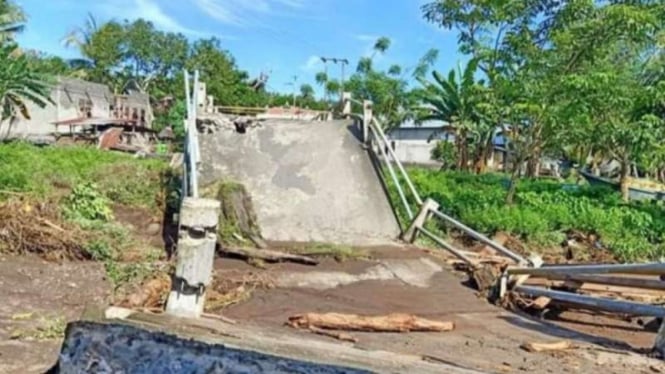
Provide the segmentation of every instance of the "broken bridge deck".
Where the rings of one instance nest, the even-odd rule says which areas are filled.
[[[328,121],[324,122],[283,120],[267,120],[241,134],[232,128],[222,129],[217,133],[200,136],[202,161],[201,174],[201,184],[205,185],[218,180],[231,180],[244,184],[253,201],[262,233],[266,239],[276,241],[326,242],[342,244],[362,245],[385,244],[391,242],[399,236],[400,229],[380,179],[368,153],[354,133],[353,121]]]

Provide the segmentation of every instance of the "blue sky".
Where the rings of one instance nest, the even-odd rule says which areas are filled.
[[[17,0],[29,16],[27,28],[19,40],[24,48],[36,49],[67,58],[77,56],[77,50],[63,48],[61,38],[75,26],[83,24],[90,11],[99,22],[110,19],[120,20],[142,18],[149,20],[162,30],[181,32],[192,39],[216,36],[233,55],[241,68],[256,76],[262,71],[270,72],[269,88],[288,93],[292,88],[286,84],[298,75],[298,84],[314,82],[314,74],[324,69],[318,57],[344,57],[350,60],[350,69],[354,69],[359,58],[370,53],[374,41],[382,35],[391,38],[392,46],[386,55],[378,58],[375,64],[384,68],[396,62],[405,67],[413,66],[428,49],[437,48],[440,52],[437,69],[446,71],[455,66],[461,58],[457,52],[456,33],[439,29],[423,21],[420,9],[425,0],[96,0]],[[333,76],[339,76],[339,68],[330,66],[329,73]]]

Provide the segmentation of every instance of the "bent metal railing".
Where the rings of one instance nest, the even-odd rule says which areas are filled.
[[[369,151],[373,153],[378,159],[383,161],[390,179],[397,193],[400,202],[411,224],[403,233],[402,238],[412,243],[420,232],[455,256],[472,266],[477,264],[464,253],[441,237],[426,228],[425,224],[430,218],[435,217],[446,224],[450,225],[492,248],[519,264],[529,264],[528,260],[489,238],[440,211],[439,204],[429,199],[424,202],[412,181],[409,175],[392,147],[379,119],[373,116],[371,100],[361,102],[345,94],[343,105],[343,115],[357,117],[361,125],[362,138]],[[352,103],[363,108],[363,115],[353,115],[351,111]]]
[[[348,93],[343,96],[343,115],[356,119],[361,126],[363,142],[369,151],[383,163],[399,197],[399,201],[411,223],[407,230],[403,230],[402,239],[413,243],[420,232],[438,245],[466,263],[473,269],[481,264],[469,257],[470,253],[457,248],[435,233],[425,227],[428,220],[436,218],[488,246],[517,263],[505,268],[497,285],[499,296],[504,297],[508,291],[536,298],[540,297],[589,310],[617,313],[625,315],[665,318],[665,309],[662,305],[590,295],[553,290],[543,285],[523,285],[529,277],[545,279],[549,281],[570,281],[578,283],[579,288],[585,283],[653,290],[665,291],[665,263],[632,264],[556,265],[543,265],[541,260],[537,257],[526,259],[441,211],[437,202],[429,198],[423,200],[393,149],[378,119],[372,115],[372,102],[353,100]],[[652,350],[665,358],[665,322],[662,322]],[[351,114],[352,103],[363,107],[363,115]],[[661,276],[661,279],[644,279],[649,276]],[[380,170],[386,184],[386,173]],[[610,276],[606,274],[617,274],[620,276]]]

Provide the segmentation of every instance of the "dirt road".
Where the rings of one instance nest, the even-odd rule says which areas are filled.
[[[418,250],[393,247],[369,249],[371,259],[340,262],[327,258],[317,267],[288,264],[270,265],[261,270],[237,260],[219,259],[216,263],[216,276],[228,279],[236,277],[248,279],[258,276],[271,280],[272,288],[261,287],[254,290],[248,299],[221,310],[222,315],[238,320],[239,325],[273,333],[342,344],[350,344],[283,326],[291,315],[310,312],[334,312],[363,314],[412,313],[425,318],[455,322],[455,331],[440,333],[350,333],[359,340],[355,347],[372,351],[376,350],[421,356],[425,360],[483,372],[586,373],[644,373],[665,372],[663,363],[635,352],[652,344],[654,334],[631,326],[596,326],[573,315],[562,315],[574,320],[553,323],[529,319],[499,309],[476,297],[473,290],[464,285],[465,278],[448,270],[442,262]],[[86,305],[106,303],[109,290],[101,266],[93,263],[67,263],[59,265],[32,258],[2,257],[0,261],[0,294],[8,295],[0,306],[0,373],[41,373],[55,362],[60,343],[57,330],[64,328],[64,320],[76,319]],[[570,350],[546,353],[529,353],[519,348],[523,343],[559,341],[563,339],[571,340],[576,348]]]

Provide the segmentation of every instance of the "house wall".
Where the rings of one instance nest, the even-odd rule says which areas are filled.
[[[87,117],[104,118],[113,118],[112,108],[115,104],[115,97],[107,86],[75,79],[65,78],[59,78],[52,90],[50,97],[52,101],[42,108],[27,100],[26,102],[31,119],[19,119],[12,121],[4,121],[0,123],[0,139],[26,139],[39,138],[51,135],[57,130],[53,122]],[[133,93],[125,97],[129,106],[146,110],[146,123],[149,128],[154,118],[150,105],[148,95]],[[69,132],[69,126],[59,126],[58,132],[63,133]],[[85,114],[83,109],[89,108],[90,112]],[[78,132],[81,128],[75,128]]]

